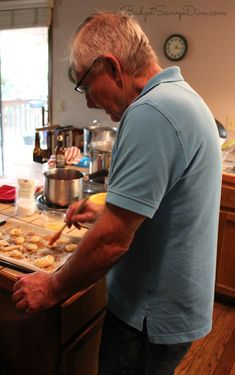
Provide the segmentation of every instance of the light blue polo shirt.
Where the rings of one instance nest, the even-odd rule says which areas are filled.
[[[128,324],[140,330],[143,326],[143,321],[146,317],[149,338],[152,343],[168,344],[192,341],[205,335],[211,330],[215,274],[218,222],[221,185],[221,155],[216,125],[213,116],[200,96],[186,83],[177,67],[170,67],[152,78],[146,85],[138,98],[129,106],[122,118],[113,150],[107,201],[112,204],[145,216],[146,218],[136,233],[129,250],[109,272],[107,277],[108,291],[108,307],[117,316]]]

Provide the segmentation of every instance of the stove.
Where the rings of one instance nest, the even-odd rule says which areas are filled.
[[[36,204],[38,208],[38,209],[43,210],[60,210],[62,212],[66,212],[68,206],[60,206],[50,203],[43,194],[38,194],[36,198]]]
[[[38,193],[35,199],[36,199],[36,204],[39,210],[58,210],[62,212],[66,212],[68,206],[60,206],[50,203],[42,192],[41,192],[39,193]],[[83,186],[83,197],[97,193],[105,191],[104,186],[104,184],[98,183],[91,181],[84,181]]]

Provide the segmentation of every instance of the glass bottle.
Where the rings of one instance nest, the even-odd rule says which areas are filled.
[[[36,131],[35,136],[35,145],[33,151],[33,160],[34,162],[43,163],[43,154],[42,150],[40,146],[40,136],[39,132]]]
[[[56,168],[64,168],[65,166],[65,154],[64,143],[63,134],[61,133],[59,133],[57,137],[57,146],[55,149],[55,156]]]

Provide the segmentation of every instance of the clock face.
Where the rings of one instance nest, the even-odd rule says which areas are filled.
[[[166,42],[165,40],[164,49],[165,55],[171,60],[177,61],[178,60],[182,59],[185,55],[187,51],[187,42],[185,38],[181,35],[177,34],[174,34],[167,38]]]

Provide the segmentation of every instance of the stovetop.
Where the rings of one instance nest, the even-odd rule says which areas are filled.
[[[55,205],[49,202],[48,201],[42,191],[36,197],[36,204],[39,210],[59,210],[62,212],[66,212],[68,206],[61,206]],[[84,181],[83,186],[83,197],[97,193],[105,191],[104,186],[104,184],[87,181],[89,182]]]
[[[53,204],[47,201],[46,197],[42,194],[39,194],[36,198],[36,204],[38,208],[38,209],[45,210],[60,210],[62,212],[67,210],[68,206],[63,206],[63,207],[56,205]]]

